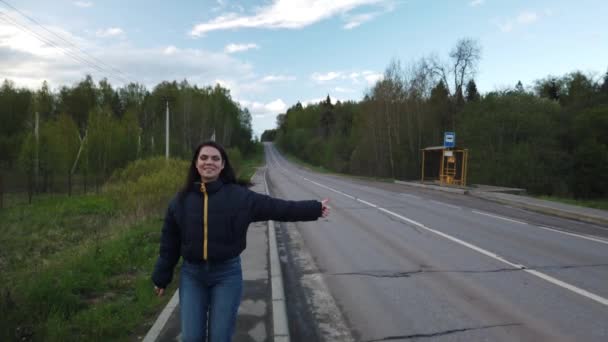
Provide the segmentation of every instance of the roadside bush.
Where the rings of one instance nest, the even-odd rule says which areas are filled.
[[[228,148],[226,152],[228,155],[228,157],[233,168],[236,176],[238,178],[242,170],[243,158],[241,153],[239,149],[235,147],[233,148]]]
[[[128,216],[133,216],[138,219],[153,214],[162,215],[168,203],[183,184],[185,178],[188,165],[187,161],[175,159],[167,159],[160,157],[150,159],[138,160],[130,164],[125,168],[114,173],[107,184],[103,187],[103,192],[112,198],[117,204],[119,211]]]

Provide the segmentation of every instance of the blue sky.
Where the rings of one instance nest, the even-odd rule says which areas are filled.
[[[330,95],[334,100],[359,100],[381,75],[392,59],[398,60],[405,66],[434,53],[443,60],[460,38],[475,38],[483,48],[476,78],[481,93],[513,86],[520,79],[527,88],[537,79],[579,70],[598,79],[608,70],[608,2],[601,0],[564,1],[484,0],[415,0],[245,1],[211,0],[201,1],[79,0],[34,1],[28,0],[1,0],[0,5],[0,78],[10,78],[19,85],[36,89],[46,79],[53,88],[74,83],[89,73],[98,81],[105,76],[118,87],[128,81],[139,81],[150,89],[162,80],[184,80],[203,86],[219,83],[229,88],[234,99],[252,111],[254,131],[258,134],[275,125],[275,116],[297,102],[310,103]],[[101,72],[68,55],[89,59],[101,66]],[[64,39],[59,38],[22,16],[20,11]],[[54,47],[40,41],[40,37],[52,42]]]

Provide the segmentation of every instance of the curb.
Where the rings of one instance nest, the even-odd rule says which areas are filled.
[[[429,189],[434,190],[447,192],[454,193],[465,194],[469,193],[469,191],[464,189],[448,187],[437,186],[433,185],[429,185],[412,182],[407,182],[396,180],[394,180],[394,183],[403,185]]]
[[[287,320],[287,314],[282,274],[278,252],[275,227],[273,221],[268,221],[268,235],[270,266],[270,272],[271,288],[273,320],[273,341],[278,342],[290,342],[290,337]],[[264,168],[264,183],[266,194],[269,195],[269,188],[266,180],[267,168]]]
[[[179,289],[177,289],[169,302],[158,317],[155,322],[146,335],[143,340],[143,342],[155,342],[169,319],[178,305],[179,303]]]

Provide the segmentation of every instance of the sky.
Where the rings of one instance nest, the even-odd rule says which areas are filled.
[[[90,73],[96,82],[106,77],[115,88],[132,81],[142,83],[150,90],[161,81],[184,80],[202,87],[218,83],[229,89],[233,99],[251,111],[254,132],[258,135],[275,126],[277,116],[299,101],[304,104],[315,103],[329,95],[333,101],[360,100],[382,76],[390,61],[398,61],[405,67],[431,55],[447,60],[450,51],[461,38],[472,38],[480,44],[482,52],[475,79],[481,93],[513,87],[519,80],[529,89],[537,79],[580,71],[599,80],[608,69],[608,0],[348,0],[258,0],[237,1],[221,0],[177,1],[139,0],[56,0],[52,1],[0,0],[0,79],[10,79],[20,86],[38,90],[45,79],[53,89],[74,84]]]

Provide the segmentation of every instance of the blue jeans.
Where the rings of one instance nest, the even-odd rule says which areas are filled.
[[[230,342],[235,331],[236,318],[242,295],[243,282],[240,256],[225,261],[217,262],[212,262],[191,263],[184,260],[181,270],[179,290],[182,338],[183,342],[205,341],[214,342]]]

